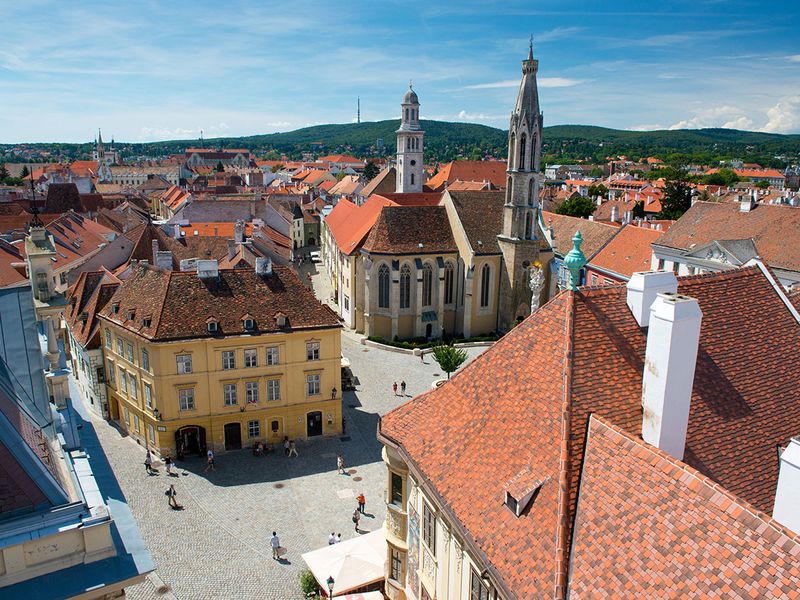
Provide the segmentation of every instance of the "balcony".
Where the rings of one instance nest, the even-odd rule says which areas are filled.
[[[386,524],[386,530],[387,540],[398,549],[407,550],[407,513],[401,508],[395,504],[387,503]]]

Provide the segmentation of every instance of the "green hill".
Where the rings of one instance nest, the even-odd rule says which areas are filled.
[[[785,135],[722,129],[631,131],[580,125],[560,125],[544,128],[543,151],[546,162],[604,162],[608,157],[622,154],[634,158],[649,156],[693,162],[713,163],[721,159],[736,158],[778,167],[797,161],[800,156],[800,135]],[[374,122],[319,125],[288,132],[205,140],[205,147],[246,147],[260,156],[285,154],[291,158],[299,158],[304,151],[318,155],[345,151],[360,156],[392,155],[395,150],[395,132],[399,125],[399,119]],[[425,140],[426,161],[447,161],[457,158],[505,157],[507,153],[507,131],[479,124],[422,120],[421,124],[426,133]],[[198,140],[173,140],[143,144],[116,142],[124,157],[161,156],[183,152],[186,147],[198,145]],[[0,160],[14,161],[10,148],[46,150],[56,157],[70,159],[89,158],[92,144],[16,144],[0,146]]]

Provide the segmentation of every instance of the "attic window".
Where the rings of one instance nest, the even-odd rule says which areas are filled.
[[[287,325],[287,319],[286,315],[279,313],[276,317],[276,322],[278,327],[286,327]]]
[[[549,480],[549,476],[542,479],[536,479],[530,469],[525,469],[506,485],[503,504],[517,517],[523,516],[527,511],[534,501],[542,487]]]
[[[112,314],[117,314],[119,311],[119,307],[120,309],[119,303],[113,303],[111,307],[111,310]]]
[[[142,321],[142,327],[150,327],[152,322],[151,318],[143,318]]]
[[[218,321],[214,320],[209,320],[207,323],[208,332],[215,333],[218,331],[219,327]]]
[[[127,319],[130,320],[134,320],[135,316],[135,310],[129,310],[127,313]]]
[[[244,322],[244,326],[245,330],[253,330],[254,328],[254,320],[251,318],[245,318],[243,322]]]

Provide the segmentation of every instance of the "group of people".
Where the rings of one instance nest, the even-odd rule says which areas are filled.
[[[284,447],[285,455],[288,457],[294,456],[297,457],[299,456],[297,451],[296,444],[294,440],[289,440],[288,436],[285,436],[284,441]]]
[[[399,389],[400,387],[401,395],[405,397],[406,385],[406,384],[404,380],[400,383]],[[392,387],[393,395],[396,396],[398,395],[398,385],[396,381],[392,383]]]
[[[153,467],[154,459],[150,450],[147,450],[146,457],[144,461],[145,468],[148,475],[158,475],[158,470]],[[167,474],[171,476],[174,474],[172,470],[175,464],[170,455],[166,454],[162,458]]]

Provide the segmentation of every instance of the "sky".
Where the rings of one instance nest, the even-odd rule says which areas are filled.
[[[102,127],[103,137],[132,142],[198,138],[202,129],[206,138],[287,131],[313,124],[354,122],[359,95],[363,121],[399,118],[399,104],[410,80],[420,97],[422,118],[481,123],[506,129],[531,34],[539,64],[540,99],[545,125],[584,124],[636,130],[679,128],[723,127],[782,133],[800,133],[800,2],[796,1],[734,0],[648,1],[507,0],[319,2],[262,0],[258,2],[189,0],[105,2],[29,0],[0,0],[0,143],[35,142],[88,142]]]

